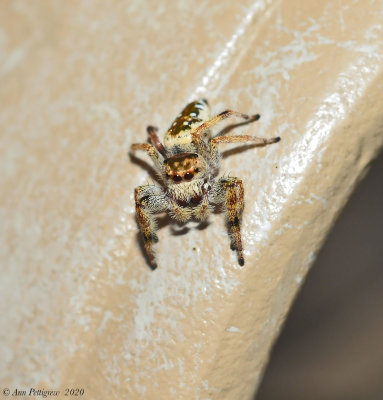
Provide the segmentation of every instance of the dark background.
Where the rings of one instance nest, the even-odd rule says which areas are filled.
[[[256,400],[379,400],[383,399],[383,197],[383,154],[371,164],[371,169],[354,193],[336,223],[311,270],[294,304],[281,334],[274,347],[271,358],[257,396]]]

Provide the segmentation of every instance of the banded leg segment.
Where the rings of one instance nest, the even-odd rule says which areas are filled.
[[[166,211],[168,208],[168,202],[161,189],[162,188],[152,185],[146,185],[135,188],[134,196],[135,198],[136,212],[137,220],[141,231],[143,235],[145,248],[152,267],[154,270],[157,266],[153,250],[153,243],[158,241],[156,233],[157,228],[153,213],[158,213]]]
[[[242,214],[244,207],[244,190],[242,181],[241,179],[233,177],[221,178],[218,182],[218,194],[222,201],[223,200],[229,233],[231,241],[231,247],[233,250],[237,250],[239,265],[244,266],[244,261],[243,250],[240,230]]]

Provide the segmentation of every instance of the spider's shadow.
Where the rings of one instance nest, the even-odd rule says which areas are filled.
[[[251,119],[249,119],[238,123],[230,124],[226,126],[222,129],[215,135],[213,137],[223,136],[227,134],[237,127],[244,126],[257,121],[258,120]]]
[[[157,232],[167,226],[170,226],[170,229],[173,236],[181,236],[187,234],[191,229],[203,230],[207,228],[210,224],[210,222],[206,221],[201,222],[193,219],[189,221],[195,222],[199,222],[198,226],[188,227],[186,223],[182,223],[174,220],[168,215],[161,215],[156,218]],[[140,248],[142,254],[143,254],[148,265],[153,271],[154,269],[151,264],[145,248],[143,236],[139,229],[138,223],[136,219],[138,230],[136,236],[136,240]],[[154,244],[158,242],[157,239]]]
[[[247,144],[249,145],[244,145],[240,146],[221,152],[221,155],[223,159],[243,152],[253,148],[265,147],[268,144]]]
[[[152,166],[148,163],[135,155],[129,151],[128,156],[131,162],[139,166],[144,169],[155,182],[162,186],[163,185],[162,181],[153,166]]]
[[[175,221],[172,220],[170,224],[170,228],[173,236],[181,236],[186,234],[191,230],[193,229],[201,231],[205,230],[210,224],[210,222],[208,221],[200,221],[193,219],[187,222],[193,222],[197,223],[197,225],[192,227],[187,226],[187,223],[182,223]]]

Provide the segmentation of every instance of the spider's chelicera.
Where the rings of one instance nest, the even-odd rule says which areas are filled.
[[[222,177],[217,180],[220,164],[220,154],[217,147],[220,143],[242,143],[249,142],[259,145],[263,145],[278,142],[280,137],[268,139],[246,135],[230,136],[219,135],[212,138],[210,128],[221,120],[231,116],[236,116],[250,122],[260,119],[259,113],[251,116],[230,110],[225,111],[213,117],[210,116],[210,108],[206,99],[200,99],[187,105],[166,132],[163,145],[156,134],[157,129],[151,126],[147,128],[151,143],[133,144],[131,150],[145,150],[151,158],[163,182],[163,186],[151,185],[138,186],[134,192],[138,223],[144,238],[145,247],[153,270],[157,266],[152,244],[157,241],[156,230],[156,224],[154,214],[168,212],[178,221],[185,222],[193,218],[202,221],[207,219],[214,206],[221,205],[225,211],[227,225],[231,241],[231,248],[237,251],[239,264],[244,266],[244,260],[240,229],[242,213],[244,206],[244,191],[241,179],[234,177]]]

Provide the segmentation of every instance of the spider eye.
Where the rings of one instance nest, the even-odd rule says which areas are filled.
[[[187,172],[186,174],[185,172],[184,179],[189,180],[190,180],[194,177],[193,173],[189,172]]]
[[[197,174],[199,172],[199,168],[195,168],[194,170]]]
[[[181,176],[177,174],[178,175],[174,175],[173,177],[173,181],[178,182],[182,181],[182,177]]]

